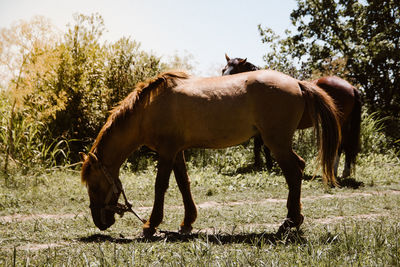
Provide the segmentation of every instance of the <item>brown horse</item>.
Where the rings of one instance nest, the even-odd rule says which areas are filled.
[[[321,88],[332,97],[340,113],[339,119],[341,126],[342,141],[339,148],[335,164],[335,176],[337,176],[337,170],[341,152],[344,151],[345,155],[345,164],[342,176],[344,178],[349,176],[354,167],[357,155],[360,150],[360,135],[361,113],[361,99],[359,91],[345,80],[335,76],[329,76],[317,79],[312,82]],[[222,75],[228,75],[251,71],[259,70],[258,67],[247,61],[247,59],[235,58],[231,59],[225,54],[227,64],[222,71]],[[261,169],[261,147],[263,147],[266,159],[267,170],[271,170],[273,162],[269,149],[263,145],[261,137],[258,135],[254,137],[254,154],[255,158],[254,165],[254,169]],[[303,123],[299,125],[299,129],[312,127],[312,122],[306,113],[304,118],[302,119]]]
[[[340,126],[338,122],[336,108],[331,98],[323,91],[311,83],[300,81],[275,71],[264,70],[231,76],[205,78],[191,77],[183,72],[170,72],[164,73],[146,83],[142,83],[114,109],[99,134],[88,155],[81,153],[83,163],[81,175],[83,182],[87,185],[93,221],[99,229],[104,230],[111,226],[115,221],[114,215],[122,205],[117,203],[121,192],[125,195],[118,177],[120,166],[131,152],[144,145],[159,153],[158,168],[155,185],[155,197],[153,209],[149,220],[143,224],[143,232],[146,237],[152,236],[163,219],[164,198],[169,182],[170,172],[174,171],[175,177],[183,198],[185,213],[180,232],[190,232],[197,215],[196,207],[192,197],[183,151],[189,148],[223,148],[241,143],[259,133],[274,155],[285,176],[289,189],[287,204],[288,211],[287,218],[278,231],[282,231],[292,227],[299,227],[303,221],[300,199],[302,178],[305,162],[292,149],[292,137],[301,120],[303,113],[310,113],[321,139],[320,146],[321,161],[325,182],[336,184],[333,172],[334,161],[340,139]]]

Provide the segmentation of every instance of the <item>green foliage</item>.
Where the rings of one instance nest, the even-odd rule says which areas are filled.
[[[195,71],[195,67],[194,66],[195,62],[193,62],[194,56],[190,53],[186,51],[185,50],[183,55],[179,55],[178,52],[177,52],[168,58],[168,62],[164,64],[164,68],[167,69],[183,70],[186,71],[191,72]]]
[[[7,149],[7,143],[8,137],[7,139],[8,133],[7,128],[8,122],[7,118],[9,118],[9,113],[11,109],[11,104],[10,106],[9,100],[6,96],[6,95],[5,91],[1,90],[0,91],[0,158],[4,159],[5,157],[5,153]]]
[[[361,89],[364,94],[364,100],[369,113],[377,112],[380,118],[385,118],[385,132],[396,140],[400,137],[400,123],[398,114],[400,114],[400,80],[398,76],[400,72],[400,51],[399,47],[400,33],[400,3],[395,0],[374,1],[336,0],[324,0],[320,1],[304,0],[297,0],[299,6],[291,14],[292,23],[297,29],[296,33],[287,32],[286,38],[277,40],[268,28],[264,29],[259,25],[259,30],[263,41],[273,47],[273,51],[265,56],[267,63],[274,67],[276,61],[279,66],[280,59],[287,57],[298,60],[291,63],[305,74],[318,73],[320,76],[330,74],[336,75],[346,78]],[[287,68],[287,61],[282,61],[283,68]]]
[[[101,42],[101,37],[104,30],[104,23],[101,17],[97,14],[89,16],[75,15],[75,23],[64,36],[65,41],[60,47],[61,52],[60,63],[58,67],[58,79],[55,88],[66,96],[65,108],[57,112],[56,116],[49,123],[53,137],[62,136],[68,140],[72,139],[81,140],[70,145],[75,155],[91,144],[108,116],[108,111],[132,91],[137,83],[155,75],[161,71],[160,59],[140,50],[140,44],[127,38],[123,38],[112,44],[105,44]]]
[[[302,65],[306,65],[298,58],[298,54],[294,48],[292,40],[289,38],[283,39],[278,35],[271,29],[267,27],[262,27],[259,23],[258,28],[262,43],[267,44],[267,53],[262,57],[266,64],[264,68],[273,69],[287,74],[293,77],[304,80],[309,78],[310,74],[310,69]],[[301,68],[295,67],[302,64]],[[287,31],[286,33],[288,34],[291,32]]]
[[[89,16],[78,14],[74,16],[74,21],[62,38],[48,38],[52,26],[40,20],[31,25],[44,30],[33,36],[28,22],[22,22],[11,29],[2,29],[1,33],[4,38],[0,45],[5,48],[0,53],[2,76],[9,77],[13,72],[17,75],[7,79],[1,92],[1,126],[3,130],[1,134],[0,158],[10,159],[18,165],[29,166],[40,163],[51,162],[48,166],[65,162],[59,159],[68,155],[71,161],[78,161],[78,152],[86,150],[91,144],[108,116],[108,112],[132,91],[137,83],[157,74],[165,67],[156,56],[146,53],[140,49],[140,44],[127,38],[122,38],[115,43],[107,44],[101,40],[105,27],[102,17],[97,13]],[[23,54],[13,53],[20,47],[24,47]],[[9,59],[15,62],[11,69],[7,69]],[[21,36],[22,41],[12,42],[14,36]]]
[[[362,116],[361,133],[362,154],[387,154],[394,153],[393,148],[390,144],[390,142],[384,133],[384,118],[380,119],[377,113],[367,114],[365,111]]]
[[[3,104],[1,108],[4,113],[2,112],[1,122],[0,147],[0,158],[4,159],[10,133],[13,141],[13,152],[11,156],[11,166],[18,166],[20,171],[27,173],[30,169],[34,169],[38,166],[45,168],[53,167],[57,165],[63,165],[69,163],[69,155],[70,151],[69,146],[69,142],[61,138],[55,139],[51,142],[48,141],[46,136],[49,132],[45,125],[40,122],[32,123],[28,113],[24,112],[18,112],[14,118],[10,130],[7,129],[10,127],[8,119],[10,110],[10,106],[5,103],[6,98],[1,98],[0,103]]]

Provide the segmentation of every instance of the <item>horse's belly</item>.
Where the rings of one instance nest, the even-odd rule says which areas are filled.
[[[207,126],[201,134],[197,134],[189,136],[186,140],[187,146],[191,147],[214,148],[215,149],[228,147],[237,145],[242,143],[254,136],[257,132],[254,127],[248,126],[247,128],[239,127],[230,131],[226,129],[223,130],[219,129],[213,129]]]
[[[207,108],[189,117],[181,118],[185,121],[181,124],[185,126],[181,129],[184,133],[184,138],[188,145],[192,146],[210,148],[222,148],[236,145],[248,140],[250,138],[256,134],[253,117],[248,107],[244,105],[238,105],[228,109],[221,108],[217,109]]]

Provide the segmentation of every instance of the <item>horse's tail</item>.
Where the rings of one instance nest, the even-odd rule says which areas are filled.
[[[337,185],[334,173],[334,163],[341,139],[340,124],[338,118],[338,111],[331,97],[324,91],[317,86],[309,82],[304,81],[300,81],[299,84],[305,98],[306,104],[306,108],[305,112],[309,112],[312,119],[317,136],[319,151],[319,158],[321,162],[324,182],[329,183],[333,185]]]
[[[351,167],[355,165],[357,155],[360,151],[361,146],[360,145],[361,108],[362,104],[360,92],[355,88],[353,88],[354,94],[355,102],[351,113],[349,118],[349,122],[348,129],[346,129],[346,136],[347,137],[343,136],[343,142],[342,146],[346,156],[346,160],[348,159]]]

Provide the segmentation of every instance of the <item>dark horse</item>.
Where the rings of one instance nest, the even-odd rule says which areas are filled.
[[[152,236],[163,219],[164,199],[169,183],[169,178],[172,170],[182,195],[185,213],[180,232],[189,233],[198,214],[191,192],[183,151],[189,148],[223,148],[239,144],[260,133],[264,143],[270,148],[283,172],[289,189],[287,204],[287,218],[278,231],[284,231],[292,227],[299,227],[303,221],[300,198],[302,178],[305,162],[292,149],[292,139],[295,131],[302,123],[303,114],[309,114],[313,119],[320,141],[320,156],[324,182],[336,184],[333,167],[340,140],[340,128],[336,107],[329,95],[310,82],[300,81],[279,72],[268,70],[261,70],[236,75],[206,78],[192,77],[183,72],[169,72],[161,74],[155,78],[139,85],[111,113],[106,123],[101,130],[88,154],[80,153],[83,163],[81,174],[82,180],[87,186],[92,217],[95,224],[102,231],[115,223],[115,213],[127,210],[118,203],[118,198],[122,194],[127,202],[119,176],[120,167],[130,153],[145,145],[159,154],[158,169],[155,184],[155,200],[149,220],[144,222],[143,232],[146,237]]]
[[[330,76],[317,79],[312,82],[321,88],[332,97],[338,109],[341,113],[339,117],[341,127],[342,141],[339,148],[335,164],[335,176],[337,176],[337,171],[341,152],[344,151],[345,155],[345,164],[342,176],[344,178],[349,176],[356,160],[356,157],[360,149],[360,135],[361,113],[361,99],[359,91],[345,80],[335,76]],[[222,71],[222,75],[228,75],[251,71],[259,70],[258,67],[247,61],[247,59],[235,58],[231,59],[225,54],[227,64]],[[266,159],[267,170],[271,170],[273,162],[269,149],[263,145],[262,138],[258,135],[254,137],[254,154],[255,158],[254,165],[254,169],[261,169],[261,156],[260,158],[261,147],[263,147]],[[304,129],[312,126],[312,122],[305,118],[309,122],[304,125]]]

